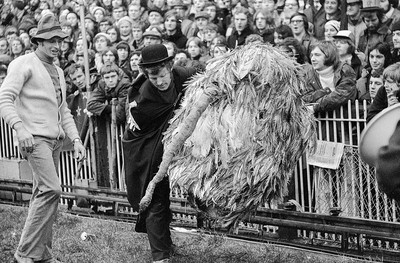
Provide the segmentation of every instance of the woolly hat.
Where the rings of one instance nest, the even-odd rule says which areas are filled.
[[[129,23],[132,27],[133,22],[130,17],[126,16],[125,16],[121,18],[120,18],[116,24],[118,28],[119,27],[124,23]]]
[[[110,38],[108,34],[101,32],[99,33],[97,33],[93,39],[93,43],[95,43],[97,39],[101,37],[104,37],[108,40],[106,41],[110,41]]]
[[[69,36],[64,32],[62,30],[57,18],[56,17],[53,13],[48,13],[41,18],[38,24],[38,30],[35,36],[32,37],[30,41],[36,45],[38,40],[48,40],[54,37],[58,37],[63,39]]]
[[[400,20],[398,21],[396,21],[396,22],[392,24],[392,32],[400,30]]]
[[[18,32],[17,28],[14,26],[7,26],[4,32],[4,36],[6,36],[10,34],[15,34],[13,33],[17,34]]]
[[[103,12],[104,16],[106,13],[106,12],[104,8],[99,6],[95,6],[97,7],[94,7],[92,11],[92,15],[94,15],[96,12],[97,11],[99,10]]]
[[[329,20],[331,21],[327,21],[325,25],[325,27],[330,26],[332,26],[338,33],[340,29],[340,22],[336,20]]]
[[[130,51],[130,47],[128,43],[125,41],[121,41],[116,45],[116,49],[123,48],[124,48],[128,50],[128,52]]]
[[[95,23],[96,23],[96,19],[95,18],[92,14],[88,13],[84,18],[85,19],[89,19]]]
[[[159,13],[163,18],[164,13],[160,8],[155,7],[153,8],[148,10],[148,14],[149,16],[152,12],[156,12]]]

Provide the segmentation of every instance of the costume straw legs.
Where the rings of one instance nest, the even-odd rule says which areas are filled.
[[[31,40],[39,45],[35,52],[22,56],[11,62],[7,75],[0,89],[0,114],[5,120],[16,132],[21,152],[27,159],[33,173],[33,190],[28,215],[15,256],[16,263],[31,263],[35,261],[46,262],[56,262],[52,255],[52,228],[55,218],[61,191],[57,172],[59,156],[63,140],[67,135],[74,143],[75,157],[82,161],[85,154],[85,149],[81,143],[74,121],[65,101],[66,95],[66,86],[62,69],[53,64],[53,60],[58,54],[62,39],[66,37],[56,18],[53,14],[47,14],[40,19],[38,26],[38,32]]]

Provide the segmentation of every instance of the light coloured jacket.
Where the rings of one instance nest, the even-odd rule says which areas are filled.
[[[7,75],[3,83],[0,88],[0,116],[12,127],[18,122],[22,121],[25,128],[34,136],[42,136],[51,139],[63,139],[66,135],[72,140],[80,138],[72,116],[66,104],[66,86],[63,71],[57,66],[61,88],[62,100],[61,106],[58,105],[55,88],[49,73],[36,54],[33,52],[19,57],[10,63]]]

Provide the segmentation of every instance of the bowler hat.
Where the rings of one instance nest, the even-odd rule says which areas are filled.
[[[35,44],[37,44],[38,39],[39,40],[48,40],[54,37],[65,38],[69,36],[66,33],[62,31],[60,24],[54,14],[50,13],[48,13],[41,18],[38,23],[38,30],[35,36],[32,37],[31,42]]]
[[[141,62],[140,60],[139,66],[146,67],[154,66],[163,62],[165,62],[170,60],[174,57],[172,56],[168,56],[168,52],[165,46],[161,44],[155,44],[144,47],[141,52]]]

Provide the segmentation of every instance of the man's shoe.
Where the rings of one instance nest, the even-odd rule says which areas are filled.
[[[17,263],[34,263],[33,259],[19,256],[16,252],[14,255],[14,262]]]

